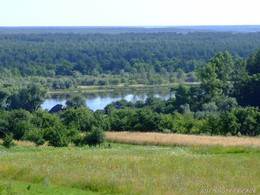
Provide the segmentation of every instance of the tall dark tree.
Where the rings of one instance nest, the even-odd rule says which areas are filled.
[[[259,74],[255,74],[251,76],[248,76],[241,81],[235,84],[235,89],[234,96],[237,100],[240,105],[243,106],[256,106],[260,107],[260,72]]]

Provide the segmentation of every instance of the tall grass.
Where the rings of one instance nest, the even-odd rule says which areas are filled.
[[[252,154],[248,153],[240,155],[217,155],[194,150],[192,147],[173,147],[139,146],[112,144],[112,148],[77,148],[73,147],[65,148],[40,147],[36,148],[23,148],[15,147],[9,150],[0,148],[0,177],[7,180],[11,178],[16,181],[56,185],[61,186],[88,190],[105,193],[138,194],[194,194],[218,191],[235,193],[244,190],[250,190],[255,193],[260,192],[260,157],[259,153]]]
[[[146,145],[164,145],[169,146],[167,145],[188,146],[253,146],[260,147],[260,137],[235,137],[213,136],[203,136],[195,135],[173,134],[154,133],[130,132],[106,132],[106,138],[110,141],[115,142],[135,144]]]

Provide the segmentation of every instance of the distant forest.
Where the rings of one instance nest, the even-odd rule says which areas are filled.
[[[86,75],[111,74],[119,74],[123,72],[131,73],[142,72],[155,72],[162,75],[166,72],[171,73],[181,70],[186,73],[193,72],[207,63],[215,53],[227,51],[232,55],[234,59],[242,58],[245,60],[252,54],[256,53],[260,46],[260,32],[245,33],[231,32],[188,32],[184,33],[168,32],[161,32],[155,33],[147,31],[148,32],[104,33],[21,33],[17,32],[13,33],[12,28],[8,30],[0,27],[0,69],[2,73],[8,71],[15,76],[42,76],[46,77],[61,76],[71,76],[76,72]]]

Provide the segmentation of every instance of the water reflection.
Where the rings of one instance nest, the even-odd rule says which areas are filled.
[[[174,92],[173,92],[169,90],[166,89],[162,90],[155,90],[124,92],[103,92],[95,93],[81,94],[85,97],[87,106],[92,110],[95,111],[99,109],[103,110],[105,106],[113,102],[123,99],[133,102],[140,101],[138,100],[144,101],[149,97],[155,97],[160,98],[166,100],[170,98],[174,97]],[[50,98],[45,100],[45,101],[42,105],[42,109],[45,109],[49,110],[50,109],[57,104],[61,104],[65,105],[66,100],[70,98],[70,94],[55,94],[50,96],[52,97]]]

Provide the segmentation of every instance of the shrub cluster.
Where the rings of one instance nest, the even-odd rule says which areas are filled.
[[[104,136],[102,122],[96,122],[95,116],[93,112],[86,108],[71,108],[59,114],[51,114],[46,111],[41,111],[41,110],[31,113],[25,110],[0,111],[0,138],[4,138],[4,145],[8,147],[12,146],[12,140],[26,140],[34,142],[37,146],[48,142],[49,145],[57,147],[61,147],[68,146],[69,143],[73,143],[76,145],[87,145],[94,146],[102,144],[104,141]],[[83,140],[81,134],[85,135]],[[80,137],[80,143],[77,143]]]

